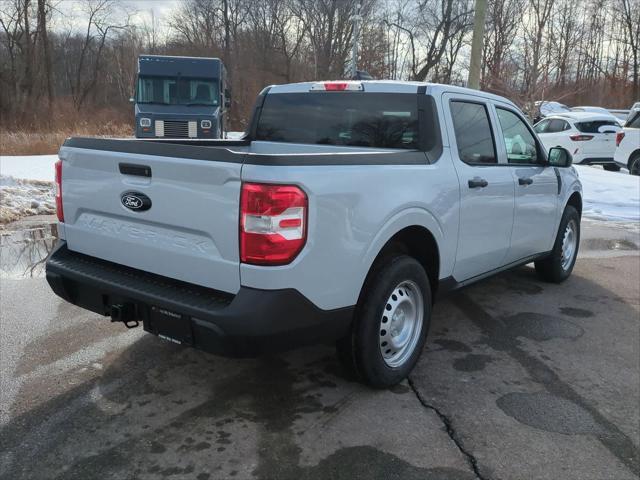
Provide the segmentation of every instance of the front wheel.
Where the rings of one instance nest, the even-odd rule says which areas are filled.
[[[535,262],[535,268],[540,278],[548,282],[559,283],[567,279],[571,274],[576,261],[580,240],[580,216],[575,208],[571,205],[567,205],[563,214],[552,252],[549,256],[541,260]]]
[[[405,255],[398,255],[391,258],[376,267],[368,279],[359,300],[352,328],[348,335],[337,343],[338,356],[345,367],[356,374],[364,383],[377,388],[385,388],[396,384],[406,378],[417,362],[424,346],[430,322],[432,301],[429,279],[422,265],[413,258]]]

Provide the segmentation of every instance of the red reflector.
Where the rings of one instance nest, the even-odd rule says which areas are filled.
[[[64,215],[62,201],[62,160],[58,160],[55,164],[55,195],[56,209],[57,217],[59,222],[64,222]]]
[[[623,139],[625,135],[625,132],[621,131],[616,133],[616,146],[619,146]]]
[[[280,228],[294,228],[299,227],[303,224],[300,218],[292,218],[290,219],[286,219],[280,220],[279,225]]]
[[[291,185],[274,185],[250,183],[244,183],[242,187],[240,217],[240,258],[243,263],[262,265],[283,265],[291,262],[303,248],[306,242],[306,222],[308,206],[307,196],[299,187]]]
[[[592,139],[595,137],[592,135],[582,135],[577,134],[569,136],[571,137],[569,138],[574,141],[587,141]]]
[[[326,91],[342,91],[347,89],[348,83],[344,82],[339,83],[335,82],[325,82],[324,85]]]

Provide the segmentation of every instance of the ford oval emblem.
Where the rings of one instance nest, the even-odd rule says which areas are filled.
[[[121,198],[121,202],[123,206],[131,210],[136,211],[144,211],[150,209],[152,204],[150,198],[144,194],[139,192],[133,192],[129,191],[122,194]]]

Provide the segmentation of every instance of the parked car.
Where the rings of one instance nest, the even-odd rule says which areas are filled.
[[[248,355],[335,340],[341,361],[367,384],[383,388],[405,379],[424,349],[434,298],[503,270],[533,262],[542,279],[561,283],[572,273],[579,245],[582,189],[568,150],[553,147],[548,154],[516,106],[504,97],[458,87],[411,82],[339,81],[292,84],[268,87],[259,95],[247,135],[241,140],[135,140],[71,138],[60,149],[56,172],[60,242],[46,263],[46,278],[54,292],[69,302],[134,327],[141,321],[145,330],[170,341],[228,355]]]
[[[572,107],[570,111],[577,112],[583,112],[600,113],[604,115],[610,115],[621,127],[625,125],[626,119],[618,117],[611,111],[607,109],[602,107],[590,106],[580,106],[576,107]]]
[[[534,104],[534,123],[538,122],[542,119],[550,115],[558,113],[565,113],[571,111],[569,107],[559,102],[553,101],[535,101]]]
[[[137,138],[224,138],[226,130],[226,116],[231,104],[226,68],[219,58],[148,55],[141,55],[138,59],[138,70],[136,95],[129,100],[135,104],[135,133]]]
[[[636,109],[634,115],[629,120],[622,131],[617,133],[616,142],[617,146],[614,158],[617,164],[621,167],[627,168],[632,175],[640,175],[640,109]]]
[[[630,121],[635,114],[635,112],[640,111],[640,102],[635,102],[632,106],[628,113],[627,119],[627,122]]]
[[[621,130],[615,118],[610,115],[586,112],[572,112],[551,115],[533,126],[547,150],[556,146],[561,146],[570,151],[576,164],[601,165],[607,170],[617,171],[621,168],[614,161],[616,133]]]

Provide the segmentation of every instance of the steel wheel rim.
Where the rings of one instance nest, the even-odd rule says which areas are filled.
[[[574,258],[577,248],[577,226],[575,220],[570,220],[565,229],[562,245],[562,252],[561,265],[564,271],[568,270]]]
[[[410,280],[405,280],[396,286],[387,300],[380,319],[379,340],[380,352],[385,363],[390,367],[395,368],[403,365],[413,353],[418,342],[422,328],[424,313],[424,302],[422,292],[416,283]]]

